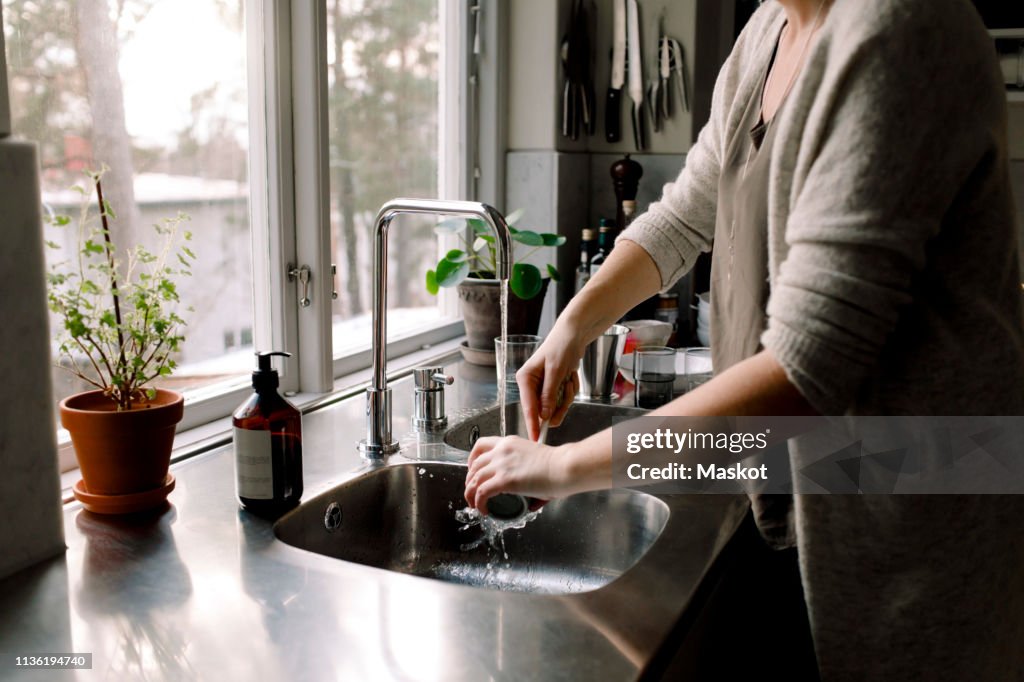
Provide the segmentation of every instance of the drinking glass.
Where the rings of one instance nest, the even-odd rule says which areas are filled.
[[[673,386],[675,379],[675,365],[676,349],[662,346],[639,346],[634,353],[635,405],[642,408],[651,409],[662,406],[673,399]]]
[[[506,396],[515,399],[519,397],[516,373],[527,361],[539,347],[542,341],[542,337],[534,335],[517,334],[507,336],[507,341],[505,345],[505,365],[502,367],[502,344],[501,337],[495,337],[495,344],[497,380],[500,388],[502,380],[505,384]]]
[[[693,390],[711,379],[713,375],[713,367],[710,348],[704,347],[685,348],[684,355],[684,374],[686,378],[687,391]]]

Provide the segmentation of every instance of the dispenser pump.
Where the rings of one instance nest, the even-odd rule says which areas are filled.
[[[257,392],[261,392],[267,390],[276,390],[279,385],[279,376],[277,371],[272,367],[271,358],[275,356],[291,357],[291,353],[278,351],[266,352],[257,352],[255,354],[257,361],[258,369],[252,373],[252,385]]]

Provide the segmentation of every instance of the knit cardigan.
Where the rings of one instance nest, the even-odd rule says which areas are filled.
[[[833,6],[780,115],[769,183],[769,326],[763,338],[799,390],[823,414],[902,412],[919,414],[1022,413],[1024,366],[1015,223],[1006,152],[1006,102],[991,42],[968,0],[838,0]],[[753,93],[785,17],[778,2],[767,2],[755,13],[723,67],[714,92],[710,119],[689,154],[679,178],[664,187],[663,195],[619,237],[640,244],[654,259],[666,287],[681,277],[713,242],[720,162]],[[1012,405],[1000,391],[981,403],[975,390],[960,397],[964,379],[983,387],[994,377],[1001,386],[1015,385]],[[1002,376],[979,376],[989,366]]]
[[[1024,414],[1024,348],[1017,238],[1006,151],[1006,101],[992,44],[969,0],[835,0],[780,114],[769,179],[768,253],[770,294],[767,329],[761,338],[800,392],[821,414],[929,415]],[[878,496],[796,495],[795,531],[816,652],[824,679],[1024,680],[1024,496]],[[688,271],[713,241],[720,164],[786,18],[779,3],[768,1],[754,14],[722,69],[714,91],[710,119],[687,156],[682,173],[619,238],[640,244],[653,258],[666,288]]]

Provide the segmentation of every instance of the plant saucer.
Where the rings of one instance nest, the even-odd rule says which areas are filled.
[[[489,366],[495,366],[496,362],[496,355],[494,349],[483,349],[473,348],[468,345],[468,341],[463,341],[460,346],[460,350],[466,362],[476,365]]]
[[[173,475],[168,473],[164,483],[160,487],[145,491],[121,495],[111,495],[91,493],[86,490],[84,480],[78,480],[73,487],[73,492],[76,499],[81,502],[86,510],[99,514],[130,514],[151,509],[163,504],[168,495],[175,487],[176,481]]]

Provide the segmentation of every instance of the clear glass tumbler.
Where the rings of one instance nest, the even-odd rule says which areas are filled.
[[[675,369],[676,349],[662,346],[639,346],[634,354],[635,406],[647,409],[657,408],[671,401],[674,397],[673,386],[676,376]]]
[[[499,386],[504,381],[507,398],[518,399],[519,395],[516,379],[516,373],[527,361],[539,347],[543,339],[539,336],[533,335],[518,335],[508,335],[505,347],[505,359],[504,368],[502,364],[502,342],[500,337],[495,337],[496,369]]]
[[[713,375],[713,369],[711,349],[706,347],[695,347],[684,349],[684,373],[686,377],[687,391],[693,390],[711,379]]]

